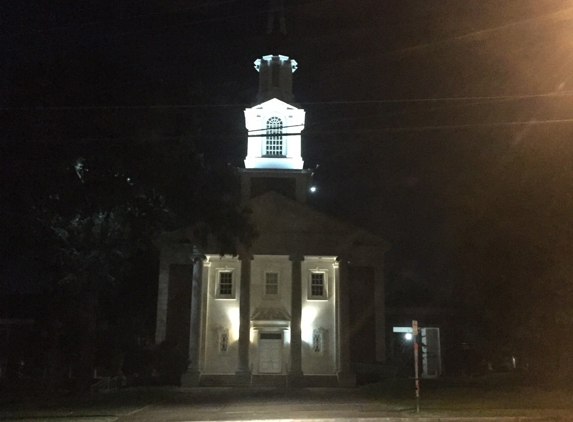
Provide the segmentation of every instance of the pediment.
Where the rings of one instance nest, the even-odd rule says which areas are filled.
[[[274,192],[269,192],[250,200],[247,204],[252,211],[252,222],[258,234],[253,243],[253,253],[282,253],[286,254],[298,252],[308,255],[334,255],[347,254],[354,250],[368,250],[376,254],[383,253],[388,249],[389,245],[385,240],[353,225],[334,218],[314,209],[309,206],[292,200]]]
[[[268,100],[253,107],[251,109],[255,110],[258,109],[289,109],[298,110],[298,108],[277,98],[273,98],[273,99]]]
[[[309,206],[292,200],[275,192],[269,192],[249,200],[246,205],[251,211],[251,222],[257,234],[249,250],[252,255],[282,255],[325,256],[346,257],[359,265],[368,265],[380,261],[390,245],[386,240],[365,230],[348,223],[332,217]],[[192,228],[186,228],[162,235],[162,249],[174,247],[173,251],[182,254],[182,259],[190,260],[195,252],[192,241]],[[217,253],[221,252],[212,238],[207,246],[200,251],[203,253]]]
[[[290,321],[291,319],[290,315],[284,308],[264,307],[260,307],[255,309],[251,317],[251,321]]]

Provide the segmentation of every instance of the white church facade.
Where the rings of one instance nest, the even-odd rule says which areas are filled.
[[[213,250],[198,250],[191,240],[179,235],[166,236],[161,253],[158,297],[156,343],[170,340],[183,345],[189,356],[189,367],[181,379],[182,386],[213,385],[248,385],[352,386],[356,383],[351,364],[384,362],[386,357],[383,260],[388,246],[386,241],[354,226],[325,215],[306,204],[311,171],[304,168],[301,145],[306,113],[295,105],[292,92],[292,75],[298,64],[287,56],[269,55],[257,60],[254,65],[259,73],[259,92],[256,106],[244,110],[248,135],[245,168],[240,170],[242,203],[252,210],[251,221],[258,234],[249,248],[239,246],[239,256],[221,256]]]

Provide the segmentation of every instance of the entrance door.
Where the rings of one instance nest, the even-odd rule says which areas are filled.
[[[259,372],[263,374],[276,374],[281,373],[282,361],[282,333],[261,333],[259,343]]]

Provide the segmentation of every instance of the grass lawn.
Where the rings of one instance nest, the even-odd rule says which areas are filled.
[[[525,411],[529,414],[534,414],[538,411],[547,409],[560,410],[573,416],[573,388],[544,388],[527,385],[518,375],[509,373],[491,374],[470,379],[466,378],[427,380],[420,380],[420,405],[422,410],[431,412],[436,411],[469,411],[481,413],[492,411],[505,414],[513,414],[517,411]],[[372,399],[377,398],[393,404],[397,406],[415,403],[414,380],[396,379],[379,383],[366,385],[359,388],[363,395]]]

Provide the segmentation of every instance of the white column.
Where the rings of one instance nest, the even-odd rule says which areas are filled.
[[[374,267],[375,275],[374,274],[375,289],[375,319],[376,341],[376,362],[386,362],[386,333],[385,310],[385,295],[384,272],[384,268],[381,264]]]
[[[159,344],[165,340],[166,336],[167,321],[168,301],[169,279],[169,271],[171,262],[170,257],[170,253],[164,248],[161,252],[160,261],[157,308],[156,321],[156,326],[155,343]]]
[[[292,269],[291,292],[291,328],[290,351],[290,377],[295,380],[303,375],[302,370],[302,354],[301,327],[302,305],[302,266],[303,256],[296,255],[290,257]]]
[[[193,270],[191,296],[190,317],[189,355],[189,364],[187,372],[181,376],[181,386],[188,387],[198,386],[200,381],[199,360],[200,351],[201,329],[202,299],[202,282],[203,258],[195,249],[193,259]]]
[[[250,291],[251,263],[252,257],[245,254],[239,257],[241,258],[240,296],[239,300],[240,308],[239,344],[238,363],[236,374],[239,375],[250,375],[249,357],[250,341]]]
[[[347,259],[338,257],[339,265],[338,271],[339,279],[338,305],[339,309],[338,329],[339,337],[339,352],[340,364],[338,376],[339,385],[345,387],[351,387],[356,385],[356,378],[354,373],[351,368],[350,361],[350,340],[349,317],[349,264]]]

